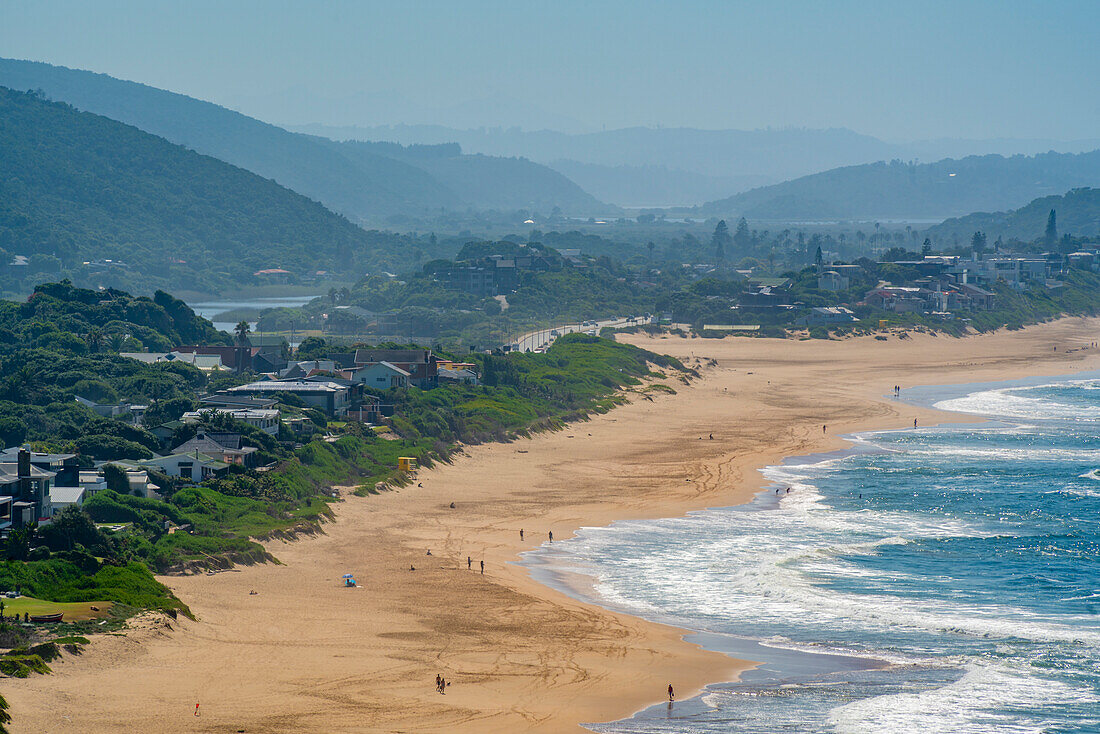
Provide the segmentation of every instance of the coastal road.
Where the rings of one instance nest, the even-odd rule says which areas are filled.
[[[539,348],[549,346],[558,335],[595,330],[598,334],[601,329],[606,327],[617,328],[651,323],[655,317],[651,316],[640,316],[636,317],[614,317],[588,322],[584,324],[567,324],[548,327],[522,335],[510,344],[511,350],[523,352],[532,351]]]

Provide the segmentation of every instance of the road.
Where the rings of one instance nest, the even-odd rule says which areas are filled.
[[[634,325],[640,325],[652,322],[654,317],[639,316],[634,318],[609,318],[595,321],[595,326],[590,321],[587,326],[580,324],[567,324],[548,327],[522,335],[510,344],[511,350],[525,352],[548,346],[557,337],[552,334],[556,331],[560,335],[570,333],[594,330],[598,333],[601,329],[606,327],[617,328]]]

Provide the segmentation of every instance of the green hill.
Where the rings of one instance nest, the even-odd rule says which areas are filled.
[[[980,211],[995,211],[1024,205],[1032,199],[1082,186],[1100,185],[1100,151],[1078,154],[1048,153],[1029,157],[989,155],[944,160],[928,164],[914,164],[894,161],[839,168],[742,193],[732,197],[704,205],[699,211],[710,216],[738,215],[757,220],[896,219],[938,219]]]
[[[21,269],[54,278],[67,276],[82,284],[135,287],[144,293],[160,287],[217,292],[237,284],[255,282],[254,271],[279,267],[297,275],[322,269],[360,272],[390,266],[401,256],[385,239],[365,231],[313,201],[243,169],[197,153],[111,119],[0,87],[0,248],[7,253],[0,260],[0,280],[12,290],[11,280],[20,276],[8,263],[13,255],[29,256],[30,265]]]
[[[294,133],[208,102],[102,74],[22,60],[0,59],[0,85],[19,90],[42,90],[47,97],[117,120],[274,180],[355,220],[378,222],[393,214],[428,214],[442,209],[534,207],[550,210],[555,205],[572,212],[587,213],[599,203],[559,173],[529,161],[497,158],[488,166],[477,156],[454,156],[454,160],[432,164],[411,160],[403,154],[381,154],[368,146],[334,143],[324,138]]]
[[[973,213],[964,217],[952,218],[928,230],[927,235],[943,242],[953,237],[963,241],[968,240],[975,231],[982,231],[990,240],[1001,237],[1007,240],[1015,239],[1026,242],[1034,241],[1044,235],[1049,213],[1055,209],[1058,234],[1069,234],[1079,237],[1100,237],[1100,188],[1078,188],[1063,195],[1042,197],[1016,210],[988,213]]]

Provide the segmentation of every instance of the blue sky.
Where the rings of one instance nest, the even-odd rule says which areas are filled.
[[[646,125],[749,129],[761,127],[845,127],[891,140],[961,137],[1100,138],[1100,0],[992,1],[649,2],[642,0],[527,2],[277,2],[0,0],[0,55],[94,70],[210,100],[274,122],[352,125],[453,120],[459,126],[544,120],[547,127],[593,129]]]

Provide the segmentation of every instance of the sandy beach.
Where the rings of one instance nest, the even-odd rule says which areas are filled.
[[[322,536],[267,546],[281,562],[218,574],[163,579],[194,611],[198,620],[142,619],[124,636],[100,635],[84,653],[53,664],[54,675],[3,682],[16,732],[579,732],[581,723],[615,720],[661,700],[670,681],[684,700],[711,682],[732,680],[750,664],[685,643],[679,630],[584,604],[530,579],[517,554],[585,526],[605,525],[619,519],[677,516],[691,510],[746,501],[764,485],[758,469],[787,457],[842,447],[844,432],[967,419],[889,399],[892,387],[989,381],[1100,369],[1100,350],[1089,346],[1100,334],[1100,319],[1066,319],[1022,330],[960,339],[922,334],[836,341],[733,338],[714,340],[629,336],[624,340],[698,364],[702,377],[688,386],[670,380],[678,394],[642,399],[562,431],[506,444],[471,447],[451,464],[420,471],[418,486],[335,504],[337,519]],[[434,689],[436,673],[452,682],[444,696]],[[342,574],[355,573],[359,588],[341,588]]]

